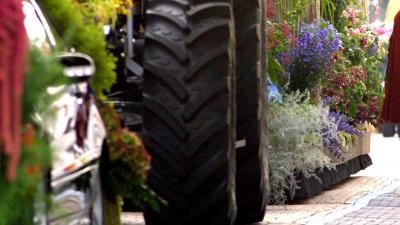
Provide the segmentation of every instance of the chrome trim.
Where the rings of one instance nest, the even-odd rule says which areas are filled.
[[[236,149],[245,147],[246,145],[246,139],[241,139],[243,140],[237,140],[235,143],[235,147]]]
[[[48,36],[50,42],[53,47],[57,46],[56,45],[56,41],[52,33],[49,25],[39,6],[38,5],[35,0],[29,0],[29,1],[32,5],[37,13],[41,21]]]
[[[82,169],[73,171],[67,174],[64,174],[56,178],[53,178],[51,183],[51,187],[54,188],[68,182],[72,181],[76,179],[82,175],[91,171],[92,170],[98,169],[98,164],[94,162],[97,162],[97,160],[93,162],[95,164],[83,167]]]

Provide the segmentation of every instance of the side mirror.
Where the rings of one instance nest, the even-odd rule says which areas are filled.
[[[95,75],[95,67],[94,60],[89,56],[85,54],[81,53],[69,52],[70,53],[65,53],[59,56],[60,62],[64,67],[63,72],[64,75],[71,78],[83,79],[87,79]]]

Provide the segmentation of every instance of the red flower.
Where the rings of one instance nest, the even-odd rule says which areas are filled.
[[[274,2],[273,0],[267,0],[267,7],[266,5],[267,9],[266,8],[267,12],[267,19],[274,19],[276,17],[276,13],[275,9]]]
[[[368,43],[368,39],[366,37],[362,37],[364,38],[361,38],[360,43],[361,48],[365,49],[367,47]]]
[[[281,31],[284,36],[289,39],[290,38],[293,36],[291,27],[287,24],[285,23],[281,23],[280,26]]]

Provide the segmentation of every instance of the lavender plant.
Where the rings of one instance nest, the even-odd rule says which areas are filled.
[[[294,91],[298,90],[303,91],[312,89],[318,85],[325,71],[328,69],[332,62],[334,53],[340,50],[342,46],[341,34],[337,32],[333,25],[326,21],[322,20],[318,20],[311,24],[302,24],[300,30],[296,45],[288,51],[289,61],[286,65],[286,69],[290,76],[289,90]]]
[[[268,123],[268,146],[270,154],[270,201],[274,203],[284,203],[287,199],[285,192],[287,191],[293,196],[298,187],[296,177],[297,173],[302,173],[307,179],[315,175],[315,168],[333,167],[329,155],[323,151],[323,140],[321,132],[324,128],[326,134],[337,135],[337,126],[329,116],[329,107],[322,105],[324,104],[311,105],[307,94],[302,94],[295,92],[284,97],[282,102],[273,101],[270,105],[267,117]]]
[[[344,155],[344,148],[347,143],[346,137],[357,136],[363,135],[363,132],[353,126],[350,122],[350,118],[338,112],[329,112],[328,118],[337,126],[327,127],[322,130],[323,145],[325,150],[337,158],[342,158]],[[322,100],[322,106],[329,107],[335,103],[336,99],[332,97],[327,97]],[[331,122],[325,125],[330,126]]]
[[[351,126],[350,119],[350,118],[338,112],[330,112],[329,117],[337,124],[339,133],[340,132],[344,132],[348,134],[353,135],[359,136],[363,135],[363,132],[352,125]]]

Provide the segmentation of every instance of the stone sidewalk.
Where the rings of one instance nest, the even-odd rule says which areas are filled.
[[[323,192],[319,195],[309,199],[295,203],[295,204],[284,206],[268,206],[267,212],[264,220],[264,224],[268,224],[275,225],[280,224],[301,225],[320,220],[329,215],[338,211],[344,210],[351,206],[355,202],[364,196],[378,191],[390,184],[391,179],[387,178],[373,177],[352,177],[347,180]]]
[[[400,225],[400,188],[398,187],[395,191],[385,194],[381,195],[376,198],[369,201],[368,205],[352,212],[350,212],[341,217],[334,220],[323,224],[328,225],[344,225],[348,224],[357,225],[395,225]]]

